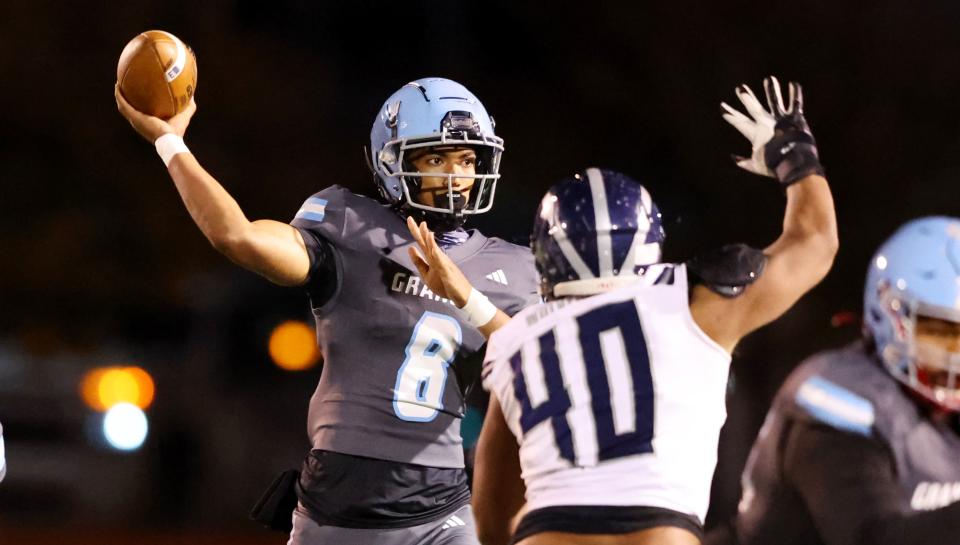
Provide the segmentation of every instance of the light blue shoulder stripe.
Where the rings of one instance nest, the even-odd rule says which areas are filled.
[[[872,403],[868,400],[820,376],[813,376],[805,381],[798,390],[795,397],[796,403],[814,418],[837,429],[862,435],[869,436],[875,420],[875,412]]]
[[[296,214],[294,219],[305,219],[318,222],[323,220],[325,215],[325,209],[328,202],[327,200],[314,197],[309,197],[303,204]]]

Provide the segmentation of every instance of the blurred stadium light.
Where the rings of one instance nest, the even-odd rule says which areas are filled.
[[[119,403],[108,409],[104,416],[102,427],[103,433],[109,445],[118,450],[125,451],[131,451],[136,450],[142,446],[146,438],[148,430],[148,424],[146,416],[140,408],[130,403]]]
[[[290,320],[281,323],[274,328],[270,336],[268,348],[272,360],[280,368],[289,371],[299,371],[311,368],[318,362],[320,354],[316,344],[314,329],[302,321]]]
[[[10,524],[46,521],[52,517],[62,521],[83,520],[92,524],[103,521],[125,520],[134,517],[152,505],[151,490],[156,491],[155,481],[143,482],[154,461],[149,455],[128,456],[108,446],[102,430],[103,414],[88,410],[81,396],[77,396],[77,385],[83,383],[89,361],[117,361],[116,355],[132,351],[124,348],[86,355],[63,353],[35,356],[14,341],[0,338],[0,417],[3,423],[7,471],[0,492],[0,543],[34,543],[9,539],[6,533]]]
[[[81,382],[80,389],[82,398],[91,409],[101,412],[106,411],[120,403],[128,403],[145,410],[150,406],[154,398],[155,388],[153,379],[147,372],[138,367],[102,367],[93,369],[84,376]]]

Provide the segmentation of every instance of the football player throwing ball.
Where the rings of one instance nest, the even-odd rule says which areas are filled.
[[[249,221],[236,201],[185,146],[183,138],[196,104],[166,121],[135,111],[117,91],[116,98],[120,112],[142,136],[155,145],[193,220],[216,249],[238,264],[280,285],[302,287],[309,294],[324,362],[323,374],[309,407],[308,424],[312,447],[294,484],[298,502],[292,517],[291,544],[412,545],[438,543],[464,545],[477,543],[459,430],[466,390],[480,371],[470,360],[485,344],[484,328],[538,300],[536,271],[529,250],[463,227],[467,219],[492,208],[504,142],[495,134],[493,120],[478,99],[462,85],[440,77],[409,82],[386,100],[371,126],[369,156],[381,200],[365,198],[334,184],[306,199],[290,223],[267,220]],[[408,217],[423,223],[473,285],[480,286],[485,296],[449,297],[431,290],[407,253],[414,240],[405,223]]]

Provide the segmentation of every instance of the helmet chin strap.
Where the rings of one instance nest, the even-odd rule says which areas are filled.
[[[426,221],[429,227],[433,230],[439,232],[449,232],[462,228],[466,221],[466,216],[461,212],[466,208],[467,200],[461,192],[457,191],[453,191],[451,195],[445,192],[441,198],[446,199],[452,198],[453,206],[456,213],[452,214],[448,213],[428,211],[407,207],[406,212],[418,221]]]
[[[463,227],[466,221],[466,216],[459,214],[456,215],[450,214],[425,211],[422,215],[424,219],[433,230],[437,232],[447,232],[454,231]]]

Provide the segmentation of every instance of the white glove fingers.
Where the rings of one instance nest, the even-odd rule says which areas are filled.
[[[757,169],[754,163],[751,159],[744,159],[736,162],[736,165],[740,168],[746,171],[754,174],[765,175],[765,174]]]
[[[790,82],[791,110],[789,111],[793,114],[798,114],[802,115],[803,111],[803,101],[802,88],[798,82]]]
[[[775,76],[770,76],[763,81],[769,107],[775,118],[783,117],[786,113],[783,103],[782,96],[778,80]]]
[[[739,114],[740,112],[726,103],[725,102],[721,102],[721,108],[727,113],[735,115],[735,114]]]
[[[757,98],[751,89],[746,84],[738,86],[735,92],[737,96],[746,109],[748,114],[756,121],[760,121],[766,118],[770,118],[770,114],[765,110],[762,104]]]
[[[743,114],[734,110],[732,113],[726,113],[722,115],[723,119],[733,126],[735,128],[745,137],[752,142],[756,129],[756,123]]]
[[[752,142],[752,138],[756,131],[755,122],[747,116],[724,102],[721,102],[721,108],[726,113],[721,114],[724,119],[733,126],[750,141]]]

